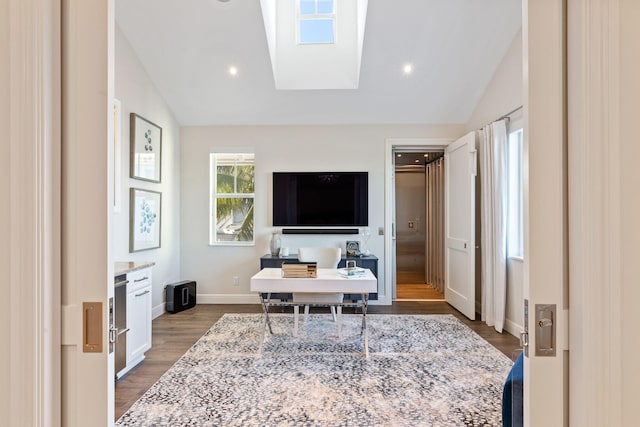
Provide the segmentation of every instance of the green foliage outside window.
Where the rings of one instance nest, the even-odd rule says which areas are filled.
[[[246,153],[237,154],[221,153],[213,153],[212,158],[212,202],[214,208],[215,216],[212,220],[211,244],[219,244],[236,242],[253,243],[254,239],[254,190],[255,184],[254,155]]]

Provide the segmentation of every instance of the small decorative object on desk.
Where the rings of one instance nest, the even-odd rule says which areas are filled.
[[[365,275],[366,271],[366,269],[358,267],[351,267],[347,268],[342,268],[338,269],[337,273],[338,275],[343,277],[350,278],[361,277]]]
[[[346,244],[346,252],[347,256],[359,256],[360,254],[360,246],[358,241],[347,241]]]
[[[317,277],[317,263],[282,263],[282,277],[287,278],[313,278]]]
[[[272,256],[278,256],[280,251],[281,245],[281,239],[278,233],[273,231],[272,236],[270,242],[270,251]]]

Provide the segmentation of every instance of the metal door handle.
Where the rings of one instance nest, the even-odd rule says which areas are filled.
[[[148,290],[146,290],[138,294],[135,294],[135,298],[136,297],[142,296],[149,293],[150,291]]]

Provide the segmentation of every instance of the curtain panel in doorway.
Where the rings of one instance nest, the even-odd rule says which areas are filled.
[[[488,326],[494,326],[496,331],[502,332],[504,326],[506,305],[507,245],[507,143],[506,120],[499,120],[488,125],[479,131],[480,177],[481,219],[481,253],[482,319]]]
[[[425,282],[429,284],[435,289],[444,294],[444,254],[443,250],[444,246],[444,159],[441,158],[426,165],[425,177],[426,183],[426,218],[425,255]]]

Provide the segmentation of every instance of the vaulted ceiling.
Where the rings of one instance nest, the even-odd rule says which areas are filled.
[[[512,41],[521,27],[521,2],[517,0],[369,0],[358,89],[276,90],[261,8],[260,0],[116,0],[116,21],[159,91],[181,125],[339,124],[434,124],[466,123]],[[402,71],[406,64],[412,64],[412,72],[407,74]],[[230,66],[236,68],[236,75],[229,74]]]

